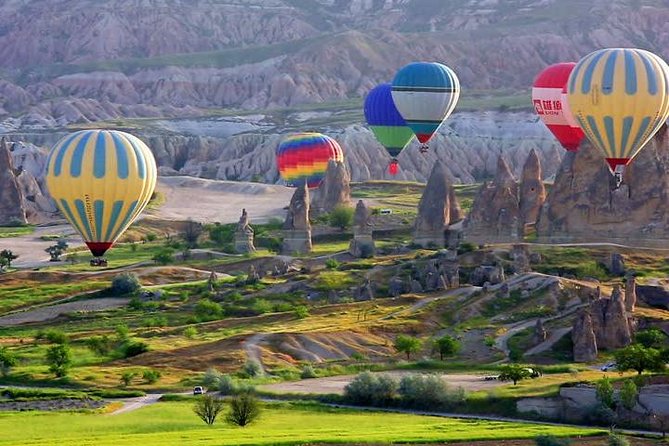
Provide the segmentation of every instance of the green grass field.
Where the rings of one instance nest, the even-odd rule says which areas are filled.
[[[491,440],[529,438],[548,433],[558,436],[582,436],[599,434],[601,430],[526,424],[449,419],[416,415],[350,411],[309,405],[269,404],[257,423],[244,428],[234,427],[219,421],[211,427],[206,426],[192,413],[192,403],[177,402],[156,404],[130,413],[113,416],[96,413],[13,413],[0,415],[0,444],[9,446],[34,445],[120,446],[127,445],[157,446],[176,445],[202,446],[217,445],[293,445],[311,443],[402,443]]]
[[[35,230],[34,226],[8,226],[6,227],[0,227],[0,238],[9,238],[32,234]]]

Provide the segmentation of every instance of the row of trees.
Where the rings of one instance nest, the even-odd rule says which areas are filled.
[[[421,339],[407,335],[398,335],[395,340],[394,345],[395,350],[406,355],[407,360],[411,360],[411,355],[420,352],[423,347],[424,343]],[[439,354],[440,360],[444,360],[445,357],[451,357],[457,354],[461,348],[461,343],[454,337],[447,335],[433,341],[433,351]]]

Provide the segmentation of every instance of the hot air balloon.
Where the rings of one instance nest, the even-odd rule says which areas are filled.
[[[460,92],[460,84],[455,72],[448,67],[439,63],[417,62],[407,65],[397,72],[392,83],[392,98],[398,110],[421,144],[421,152],[426,152],[428,141],[452,112],[458,100]]]
[[[535,79],[532,90],[532,99],[535,110],[543,122],[567,151],[577,151],[582,140],[585,136],[583,132],[572,115],[566,98],[567,94],[567,83],[569,76],[576,64],[572,62],[554,64],[544,69]]]
[[[364,114],[367,122],[379,143],[384,146],[392,158],[389,168],[389,172],[393,175],[397,174],[397,170],[398,164],[397,157],[402,150],[406,147],[414,136],[412,131],[406,124],[404,120],[395,106],[392,97],[392,88],[391,84],[385,83],[374,87],[368,94],[365,100],[364,107]]]
[[[329,160],[343,161],[343,153],[341,148],[335,140],[325,135],[318,133],[298,133],[287,137],[281,142],[276,151],[277,166],[281,177],[285,180],[287,185],[295,187],[306,182],[309,189],[317,188],[321,183],[326,172]]]
[[[61,139],[52,149],[48,157],[46,180],[49,192],[63,215],[80,234],[95,257],[101,257],[136,219],[147,205],[155,189],[157,172],[155,160],[149,148],[140,140],[134,136],[123,132],[110,130],[84,130],[69,135]]]
[[[575,118],[593,145],[599,148],[604,155],[611,171],[616,176],[616,188],[620,185],[624,169],[646,144],[669,117],[669,66],[659,57],[645,50],[612,48],[595,51],[580,60],[570,75],[568,89],[568,101]]]

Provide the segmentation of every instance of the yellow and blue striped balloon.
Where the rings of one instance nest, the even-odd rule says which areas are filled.
[[[111,130],[84,130],[69,135],[61,139],[52,149],[48,158],[46,180],[49,191],[63,215],[81,235],[95,257],[102,256],[142,212],[148,203],[155,189],[157,174],[156,162],[149,148],[139,139],[127,133]]]
[[[635,49],[612,48],[598,50],[580,60],[570,75],[568,83],[568,99],[569,105],[576,119],[590,141],[603,152],[612,172],[621,172],[654,135],[669,117],[669,66],[658,56],[645,50]]]

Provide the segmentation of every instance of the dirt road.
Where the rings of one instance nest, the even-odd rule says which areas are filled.
[[[114,309],[122,307],[128,304],[129,298],[98,298],[96,299],[82,300],[37,308],[32,310],[14,313],[0,317],[0,326],[6,327],[19,325],[29,323],[42,322],[56,318],[64,314],[76,312],[90,312]]]
[[[292,382],[286,382],[259,386],[260,390],[278,393],[313,394],[343,394],[344,388],[358,375],[344,375],[322,378],[309,379]],[[492,389],[505,383],[494,380],[488,381],[484,380],[484,375],[466,374],[439,374],[449,385],[456,387],[461,387],[469,391],[485,390]],[[404,376],[420,373],[412,371],[391,371],[387,372],[379,372],[399,379]]]

